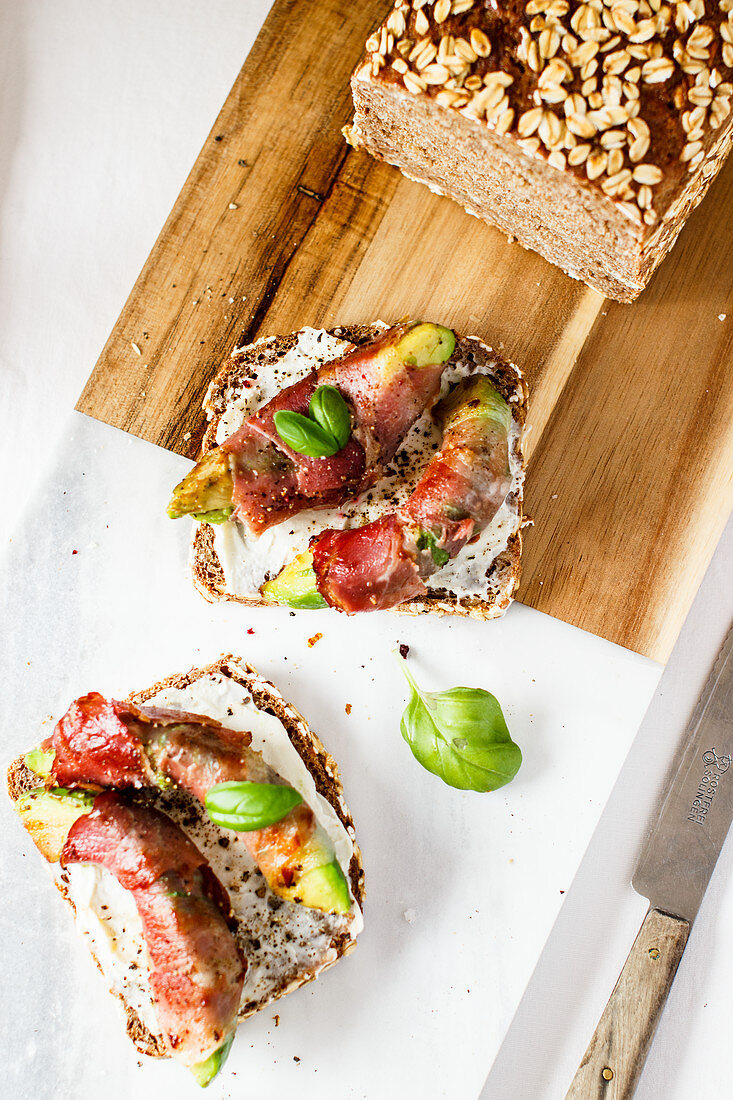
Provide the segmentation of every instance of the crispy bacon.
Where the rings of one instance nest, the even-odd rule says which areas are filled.
[[[395,514],[390,515],[358,528],[346,530],[329,530],[319,537],[314,547],[313,566],[318,582],[318,589],[329,604],[349,614],[388,608],[426,591],[415,562],[406,549],[402,522]]]
[[[142,745],[123,720],[125,709],[121,704],[107,701],[100,693],[93,692],[76,700],[57,724],[52,735],[52,745],[55,753],[53,773],[60,786],[72,785],[80,781],[107,786],[141,786],[146,780],[146,764]]]
[[[56,754],[53,766],[54,777],[62,784],[94,783],[117,788],[157,785],[168,779],[204,803],[207,792],[216,784],[228,781],[278,782],[282,780],[250,746],[251,736],[226,729],[213,719],[165,708],[143,708],[106,699],[94,692],[74,702],[55,729],[52,744]],[[292,886],[301,867],[304,848],[317,836],[314,812],[302,802],[280,821],[264,829],[237,834],[256,861],[272,890],[276,893]],[[125,758],[118,749],[124,744]]]
[[[372,343],[357,348],[339,359],[324,365],[318,373],[318,383],[333,385],[350,400],[355,410],[356,432],[364,442],[370,469],[370,478],[367,484],[371,485],[394,455],[406,433],[437,395],[446,362],[416,368],[397,359],[379,354],[406,335],[412,326],[405,324],[391,329]]]
[[[296,489],[299,494],[313,503],[325,496],[329,503],[337,503],[331,496],[337,491],[339,502],[359,490],[365,471],[365,452],[361,444],[352,437],[342,449],[332,456],[320,458],[310,458],[292,450],[282,439],[275,428],[274,417],[277,412],[285,410],[308,416],[310,400],[318,387],[323,384],[322,369],[309,374],[298,382],[282,391],[251,416],[247,422],[252,431],[261,434],[290,459],[294,467]]]
[[[501,506],[511,487],[507,430],[498,420],[486,416],[483,397],[469,395],[489,386],[488,381],[478,375],[468,393],[468,399],[460,404],[453,398],[441,449],[430,462],[402,512],[405,519],[433,536],[438,547],[444,550],[450,558],[455,557],[467,542],[487,526]]]
[[[233,502],[236,515],[256,534],[306,508],[336,506],[364,491],[376,481],[395,453],[404,435],[436,396],[446,362],[420,367],[410,365],[389,351],[413,326],[403,325],[392,328],[381,337],[350,352],[314,371],[270,400],[246,421],[245,425],[221,445],[231,456],[230,466],[234,482]],[[318,387],[325,384],[336,386],[351,406],[354,432],[345,446],[331,457],[311,458],[294,452],[280,437],[274,425],[275,412],[286,410],[308,415],[310,398]]]
[[[311,545],[317,589],[330,605],[348,613],[392,608],[427,591],[423,581],[487,526],[512,488],[508,449],[509,409],[485,376],[477,375],[456,390],[444,407],[445,429],[441,450],[432,458],[411,496],[400,510],[356,529],[324,531]]]
[[[117,792],[105,792],[96,798],[92,812],[79,818],[72,826],[61,857],[62,865],[93,863],[106,869],[132,894],[139,914],[150,961],[150,982],[158,1022],[174,1056],[188,1066],[203,1061],[235,1028],[247,964],[226,921],[230,914],[229,897],[202,854],[177,825],[164,814],[152,808],[126,803]]]

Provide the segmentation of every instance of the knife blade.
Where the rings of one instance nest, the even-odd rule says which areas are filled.
[[[726,637],[677,752],[632,879],[634,889],[650,901],[649,909],[565,1100],[627,1100],[632,1097],[652,1039],[694,921],[733,818],[733,628]]]
[[[696,915],[733,818],[733,635],[732,629],[724,642],[686,733],[681,742],[670,785],[640,855],[632,880],[633,887],[657,909],[692,922]]]

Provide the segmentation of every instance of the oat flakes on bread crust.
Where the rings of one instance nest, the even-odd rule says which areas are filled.
[[[516,3],[479,3],[472,0],[403,3],[397,0],[368,40],[351,80],[355,117],[344,130],[346,140],[449,199],[607,296],[629,303],[640,294],[721,168],[733,144],[733,11],[729,0],[697,0],[664,5],[658,0],[610,0],[592,5],[582,0],[520,0]]]
[[[351,888],[359,907],[363,908],[365,889],[361,852],[353,837],[354,823],[343,797],[343,790],[336,762],[296,708],[288,703],[273,684],[259,675],[254,667],[230,654],[226,654],[210,665],[169,677],[141,691],[132,693],[124,700],[142,706],[166,689],[182,689],[207,676],[220,675],[229,678],[249,693],[259,709],[270,711],[280,720],[294,748],[313,777],[317,791],[331,806],[352,840],[353,852],[348,875]],[[259,1011],[273,1001],[314,980],[324,970],[352,951],[356,945],[355,935],[334,934],[330,945],[334,953],[333,958],[312,970],[303,970],[294,980],[281,982],[266,998],[243,1003],[238,1016],[243,1020]],[[169,1057],[163,1038],[151,1032],[121,993],[110,990],[120,1002],[126,1018],[126,1032],[139,1052],[152,1057]],[[13,802],[39,784],[38,776],[28,768],[22,755],[12,762],[7,771],[7,790]],[[203,811],[187,793],[180,791],[171,794],[152,792],[133,793],[133,797],[139,797],[168,812],[172,801],[192,815],[203,815]],[[62,879],[54,882],[68,904],[76,910]],[[90,951],[100,974],[104,972],[96,955]]]
[[[408,600],[392,611],[404,614],[449,614],[485,620],[501,617],[509,606],[519,585],[521,573],[522,525],[522,500],[516,498],[518,506],[518,529],[510,538],[506,548],[491,565],[492,597],[489,601],[476,596],[462,597],[448,590],[432,590],[430,594]],[[236,393],[242,391],[259,370],[275,366],[280,358],[296,345],[298,332],[282,336],[267,337],[235,351],[210,384],[204,404],[209,423],[202,441],[202,454],[215,449],[218,423]],[[190,566],[194,586],[208,602],[228,601],[253,606],[267,606],[260,597],[237,595],[227,592],[223,568],[216,552],[213,528],[207,524],[195,524],[191,545]],[[525,424],[527,408],[527,386],[519,370],[476,337],[466,337],[456,334],[456,352],[452,358],[466,358],[479,365],[486,364],[497,389],[510,405],[515,422],[522,428]],[[387,327],[383,321],[372,323],[340,326],[326,330],[329,334],[358,345],[373,339]],[[521,456],[521,444],[518,440],[516,447]]]

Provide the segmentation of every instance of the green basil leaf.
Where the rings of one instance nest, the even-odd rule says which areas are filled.
[[[323,385],[318,387],[311,398],[309,406],[310,417],[335,438],[341,449],[345,446],[351,435],[351,417],[347,404],[338,389],[330,385]]]
[[[27,767],[36,774],[43,777],[47,777],[51,775],[53,763],[55,758],[55,753],[53,749],[45,750],[39,747],[31,750],[24,757],[24,762]]]
[[[218,826],[239,831],[251,831],[264,828],[281,820],[297,805],[303,801],[301,795],[291,787],[285,785],[258,783],[246,781],[229,781],[212,786],[206,795],[205,804],[210,819]]]
[[[420,529],[417,541],[417,547],[421,550],[429,550],[435,564],[440,567],[446,563],[450,557],[449,553],[443,548],[437,547],[437,541],[434,535],[431,531],[424,529]]]
[[[333,435],[316,422],[301,414],[287,410],[280,410],[274,414],[274,423],[277,433],[292,450],[307,457],[329,457],[342,448]]]
[[[400,727],[402,735],[419,763],[450,786],[484,792],[496,790],[511,781],[517,773],[522,761],[521,751],[511,738],[500,705],[494,696],[480,688],[457,687],[443,692],[435,693],[421,691],[402,661],[401,665],[411,688],[411,698],[403,714]]]

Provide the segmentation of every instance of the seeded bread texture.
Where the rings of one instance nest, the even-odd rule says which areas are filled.
[[[302,715],[286,701],[274,685],[260,676],[255,668],[231,654],[226,654],[210,665],[170,677],[129,696],[126,701],[142,706],[165,689],[186,687],[203,677],[219,675],[229,678],[250,694],[258,708],[269,711],[281,721],[291,742],[313,777],[318,792],[329,802],[345,829],[353,837],[354,823],[345,801],[337,764]],[[261,1010],[265,1005],[311,981],[321,972],[355,947],[356,939],[343,934],[334,936],[330,945],[334,953],[333,960],[317,969],[305,969],[293,980],[285,981],[265,1000],[244,1003],[240,1009],[240,1020]],[[168,1057],[168,1052],[161,1036],[152,1033],[121,995],[116,994],[125,1012],[127,1033],[139,1051],[153,1057]],[[27,767],[21,755],[10,766],[7,773],[7,790],[13,802],[39,784],[38,776]],[[173,800],[195,817],[202,813],[199,803],[185,792],[146,792],[131,792],[131,796],[147,801],[165,811],[168,800]],[[349,879],[353,895],[359,905],[363,909],[365,893],[364,874],[360,849],[355,842],[349,872]],[[67,902],[74,907],[62,881],[56,885]]]
[[[520,581],[522,502],[521,492],[513,497],[518,509],[518,529],[510,538],[506,549],[496,557],[490,568],[491,598],[462,597],[448,590],[431,590],[430,594],[406,601],[393,611],[409,614],[429,613],[458,615],[486,620],[501,616],[510,604]],[[297,332],[289,335],[268,338],[237,350],[211,383],[204,405],[210,422],[203,439],[202,450],[205,454],[215,447],[218,422],[234,395],[246,387],[256,371],[276,370],[277,361],[297,343]],[[489,372],[497,389],[510,405],[515,422],[522,428],[526,420],[527,386],[516,368],[476,338],[457,336],[455,359],[468,359]],[[231,601],[254,606],[266,606],[260,598],[240,596],[227,592],[224,573],[215,549],[213,528],[206,524],[196,524],[192,540],[191,569],[194,586],[210,602]],[[384,327],[381,322],[330,328],[330,334],[358,345],[375,338]],[[521,459],[521,440],[516,440],[516,452]]]
[[[352,79],[355,119],[345,132],[349,141],[450,198],[610,298],[631,302],[642,291],[724,162],[733,139],[733,1],[701,0],[669,5],[657,0],[587,0],[506,0],[498,5],[478,0],[397,0],[393,11],[370,38]]]

